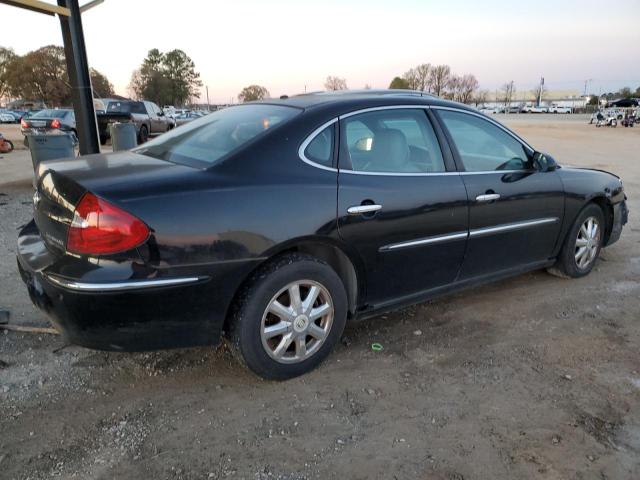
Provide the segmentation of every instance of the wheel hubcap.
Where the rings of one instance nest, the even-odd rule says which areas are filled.
[[[333,322],[334,310],[332,300],[328,290],[319,283],[309,280],[301,280],[289,284],[279,291],[270,301],[263,315],[261,325],[261,338],[263,347],[269,356],[280,363],[297,363],[307,359],[318,351],[328,336]]]
[[[575,248],[575,260],[578,267],[585,270],[595,259],[599,249],[601,232],[599,221],[594,217],[589,217],[584,222],[578,232]]]

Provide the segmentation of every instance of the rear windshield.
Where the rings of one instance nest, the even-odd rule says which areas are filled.
[[[58,118],[62,119],[62,118],[66,117],[70,110],[65,110],[45,109],[47,110],[42,110],[38,112],[31,116],[31,118]]]
[[[107,112],[120,113],[146,113],[146,112],[143,102],[126,102],[128,101],[121,102],[117,101],[113,101],[108,104],[107,108]]]
[[[156,158],[197,167],[207,167],[215,165],[219,160],[270,129],[288,120],[302,111],[294,107],[259,104],[249,104],[222,109],[174,129],[168,133],[164,134],[134,151],[138,153]]]

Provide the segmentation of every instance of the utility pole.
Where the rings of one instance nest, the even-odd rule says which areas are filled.
[[[209,96],[208,85],[206,87],[206,92],[207,106],[207,110],[209,113],[210,109]]]
[[[544,87],[544,77],[541,77],[539,86],[538,90],[537,101],[537,106],[539,107],[541,105],[543,89]]]
[[[586,98],[587,93],[587,89],[588,83],[592,81],[592,79],[587,79],[586,81],[585,79],[584,88],[584,95]]]
[[[77,119],[77,126],[81,155],[100,153],[97,123],[94,106],[92,89],[81,18],[80,8],[77,0],[57,0],[58,6],[69,8],[70,16],[59,15],[62,32],[67,68],[72,89],[72,97]]]

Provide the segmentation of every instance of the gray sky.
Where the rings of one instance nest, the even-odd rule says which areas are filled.
[[[567,0],[539,0],[535,2],[450,0],[446,2],[426,0],[274,0],[270,1],[240,0],[106,0],[103,4],[84,14],[83,18],[90,65],[106,74],[120,94],[126,94],[131,72],[140,65],[148,50],[155,47],[163,51],[180,47],[193,59],[213,102],[227,102],[248,84],[257,83],[266,86],[273,96],[321,89],[327,75],[346,77],[349,88],[362,88],[366,84],[385,89],[393,77],[420,63],[447,63],[457,74],[474,73],[484,89],[492,90],[513,79],[518,90],[530,90],[543,74],[549,90],[576,90],[582,93],[585,80],[592,79],[588,89],[595,93],[640,85],[640,0],[581,1]],[[0,45],[12,47],[19,55],[48,44],[62,44],[58,19],[0,5]]]

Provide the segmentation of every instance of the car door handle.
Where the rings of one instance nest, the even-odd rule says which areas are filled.
[[[486,202],[490,201],[497,200],[500,198],[500,194],[494,193],[490,194],[477,195],[476,200],[478,202]]]
[[[349,215],[357,215],[369,213],[376,212],[382,209],[382,205],[374,204],[366,204],[364,205],[360,205],[349,207],[347,211]]]

